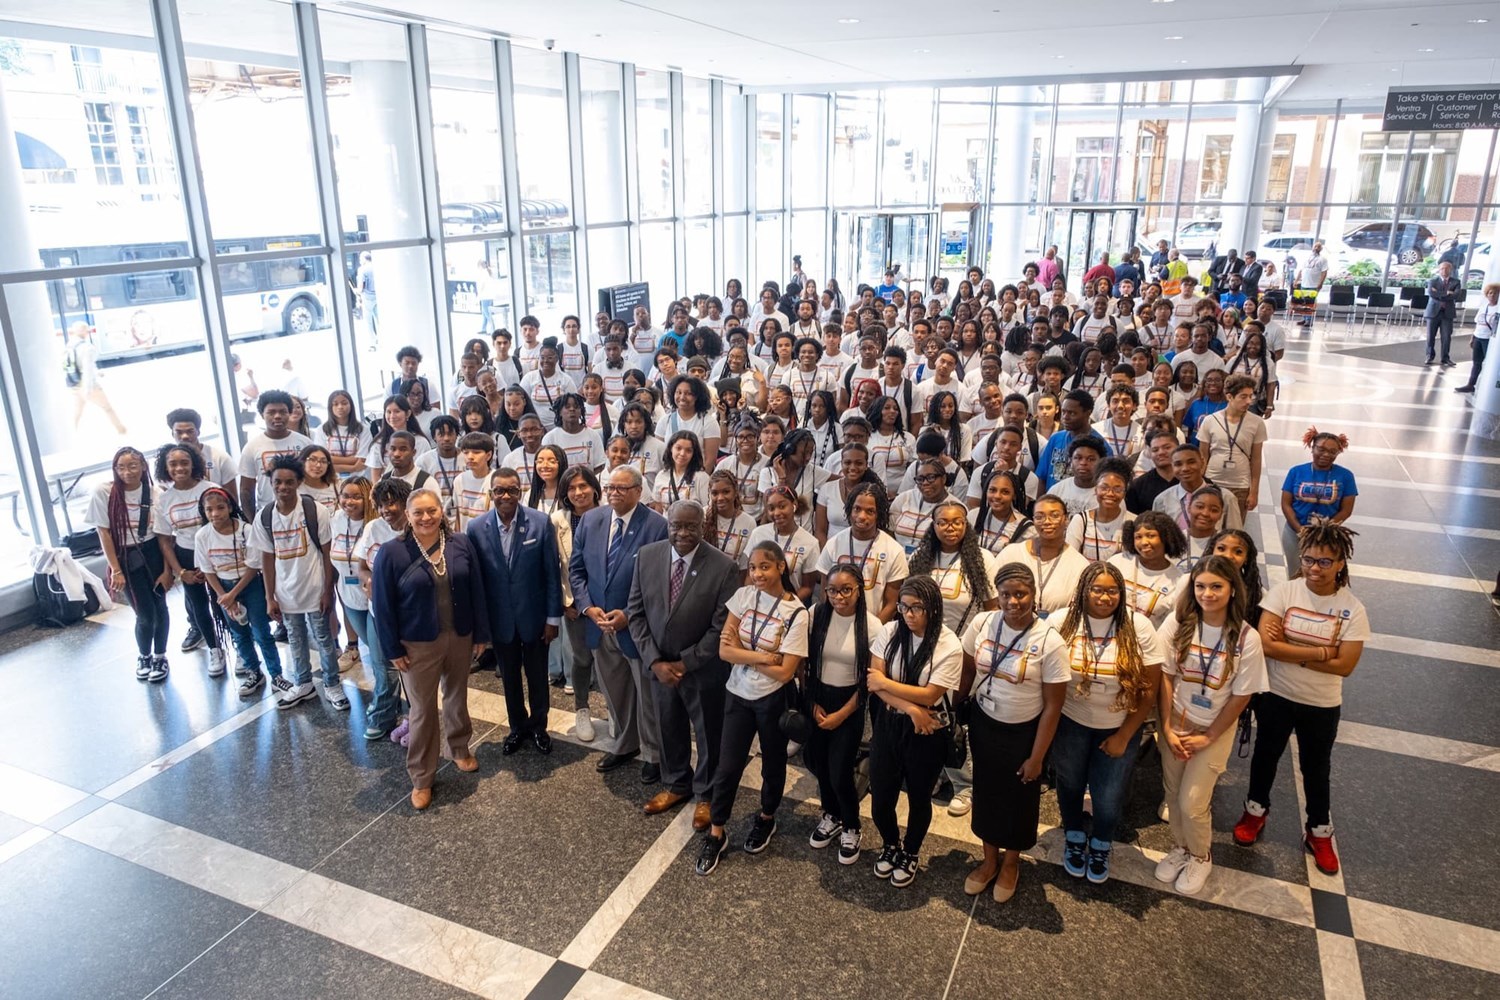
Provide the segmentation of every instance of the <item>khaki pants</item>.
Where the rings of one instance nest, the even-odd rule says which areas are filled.
[[[402,676],[410,703],[407,767],[414,789],[431,788],[439,757],[442,738],[446,736],[449,755],[456,760],[470,757],[469,743],[472,727],[467,704],[468,681],[473,650],[472,638],[449,631],[441,633],[436,640],[425,642],[407,640],[404,644],[411,665]],[[438,700],[439,688],[442,695],[440,719]]]
[[[1236,733],[1236,727],[1231,726],[1214,742],[1185,761],[1179,760],[1172,752],[1164,736],[1158,734],[1164,788],[1174,842],[1199,858],[1209,857],[1212,841],[1211,807],[1214,789],[1219,776],[1225,771]]]

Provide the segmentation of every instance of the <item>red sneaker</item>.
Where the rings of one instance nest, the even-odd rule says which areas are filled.
[[[1257,816],[1246,810],[1233,829],[1233,838],[1236,844],[1245,847],[1253,846],[1261,836],[1267,820],[1268,813]]]
[[[1327,875],[1336,875],[1339,870],[1339,861],[1331,836],[1321,837],[1308,832],[1305,836],[1304,841],[1305,848],[1313,855],[1315,865],[1319,871]],[[1236,828],[1236,837],[1239,832]]]

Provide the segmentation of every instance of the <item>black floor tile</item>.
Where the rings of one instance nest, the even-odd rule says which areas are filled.
[[[430,810],[419,815],[406,804],[393,811],[328,860],[319,873],[545,953],[557,956],[568,944],[677,814],[646,817],[640,807],[661,786],[642,787],[638,769],[626,767],[602,776],[594,770],[594,757],[582,748],[558,741],[546,757],[529,747],[505,758],[496,742],[476,747],[480,770],[474,774],[443,771]],[[445,861],[434,867],[434,851]]]
[[[410,784],[405,768],[405,750],[387,740],[366,743],[349,713],[336,712],[319,699],[284,712],[272,711],[121,797],[122,804],[300,867],[310,867],[410,793]]]
[[[742,789],[737,820],[730,825],[731,849],[711,877],[699,877],[693,869],[698,839],[676,859],[592,967],[595,971],[670,997],[729,996],[738,997],[873,996],[929,999],[942,996],[973,902],[961,892],[963,876],[976,860],[967,845],[930,836],[923,850],[926,867],[911,886],[897,889],[870,874],[876,852],[867,849],[858,865],[839,866],[833,850],[814,851],[805,844],[818,816],[806,805],[779,810],[780,830],[764,853],[752,857],[739,849],[755,794]],[[865,846],[879,844],[875,831],[866,823]]]
[[[1500,800],[1500,774],[1341,744],[1335,747],[1332,764],[1332,815],[1344,861],[1343,877],[1348,895],[1492,929],[1500,929],[1500,919],[1493,902],[1500,893],[1500,877],[1479,846],[1495,802]]]
[[[1024,863],[1016,896],[999,906],[987,894],[980,896],[947,996],[969,998],[996,997],[1052,999],[1059,997],[1177,997],[1221,995],[1232,982],[1234,996],[1320,999],[1324,995],[1314,930],[1116,881],[1097,887],[1072,879],[1058,866]]]
[[[1500,703],[1500,672],[1493,668],[1386,651],[1367,646],[1355,671],[1344,683],[1343,720],[1489,746],[1500,746],[1500,724],[1493,707]]]
[[[1500,995],[1500,975],[1360,941],[1357,947],[1366,1000],[1411,1000],[1414,996],[1443,998],[1447,1000],[1489,1000]]]
[[[362,1000],[375,995],[395,998],[416,997],[433,1000],[462,1000],[476,995],[263,914],[258,914],[164,985],[152,1000],[198,1000],[209,997],[230,997],[241,1000]]]
[[[0,971],[0,996],[33,1000],[83,1000],[144,997],[252,913],[244,907],[56,835],[0,865],[0,941],[4,942]],[[232,990],[219,996],[238,995]]]

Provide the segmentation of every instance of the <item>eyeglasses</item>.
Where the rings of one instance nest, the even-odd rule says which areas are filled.
[[[846,598],[854,595],[858,589],[855,586],[849,585],[843,586],[825,586],[824,591],[828,596],[840,598]]]
[[[614,494],[625,493],[643,488],[639,485],[630,485],[606,484],[602,490],[607,494]]]
[[[522,490],[518,487],[493,487],[490,494],[495,497],[520,497]]]
[[[1034,514],[1032,518],[1034,522],[1052,522],[1065,520],[1067,516],[1066,512],[1039,513]]]
[[[1091,596],[1102,599],[1106,599],[1119,598],[1121,591],[1116,588],[1108,588],[1096,586],[1090,586],[1088,591]]]
[[[915,475],[914,481],[919,484],[930,484],[946,478],[941,474],[930,474]]]
[[[896,610],[898,614],[905,615],[915,613],[925,613],[925,607],[919,604],[910,604],[903,602],[899,602],[896,606]]]
[[[1301,564],[1304,568],[1309,568],[1316,567],[1323,570],[1329,569],[1339,560],[1332,558],[1319,558],[1303,555],[1300,560]]]

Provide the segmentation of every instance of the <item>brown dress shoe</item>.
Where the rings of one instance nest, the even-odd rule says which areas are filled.
[[[644,814],[655,815],[666,811],[676,806],[686,800],[687,796],[664,790],[651,798],[643,807]]]
[[[463,758],[455,758],[454,763],[458,770],[465,772],[474,772],[478,770],[479,766],[476,758],[472,756]]]
[[[702,831],[708,829],[711,824],[711,807],[709,801],[700,801],[695,805],[692,824],[695,831]]]
[[[432,797],[432,790],[429,788],[414,788],[411,793],[410,799],[413,807],[419,810],[424,810],[429,807]]]

